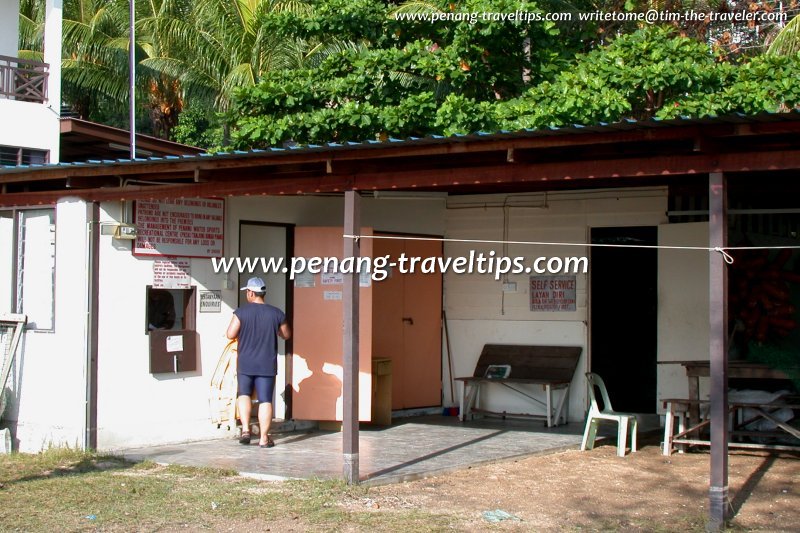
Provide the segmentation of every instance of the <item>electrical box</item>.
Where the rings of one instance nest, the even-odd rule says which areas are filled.
[[[116,228],[113,237],[114,239],[125,240],[134,240],[137,236],[137,229],[135,225],[123,223],[120,223]]]

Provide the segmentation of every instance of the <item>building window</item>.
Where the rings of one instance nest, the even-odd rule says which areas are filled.
[[[46,164],[49,160],[49,152],[45,150],[40,150],[0,145],[0,166],[14,166],[40,164]]]
[[[150,352],[150,372],[154,374],[177,373],[197,370],[198,347],[195,316],[196,310],[195,287],[187,289],[169,289],[146,286],[146,330],[149,338]]]
[[[31,209],[27,210],[0,211],[0,283],[0,312],[24,313],[28,317],[27,328],[41,330],[54,330],[55,254],[55,209]]]
[[[0,211],[0,255],[0,313],[10,313],[15,309],[14,300],[16,242],[14,228],[14,213],[9,211]]]
[[[146,291],[147,308],[146,325],[146,331],[161,330],[194,330],[194,288],[188,289],[166,289],[147,286]]]

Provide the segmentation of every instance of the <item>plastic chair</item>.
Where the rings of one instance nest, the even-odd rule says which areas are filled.
[[[635,452],[637,448],[637,435],[638,423],[635,415],[631,413],[614,412],[604,382],[599,375],[592,373],[586,373],[591,404],[580,450],[593,449],[598,425],[601,420],[608,420],[617,422],[618,426],[617,449],[617,455],[621,457],[625,456],[629,426],[631,431],[631,452]],[[595,392],[595,387],[600,390],[604,406],[603,410],[599,408]]]

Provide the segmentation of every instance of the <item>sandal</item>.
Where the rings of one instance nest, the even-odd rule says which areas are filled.
[[[245,445],[249,445],[251,440],[251,436],[250,432],[242,432],[239,439],[239,443]]]
[[[275,444],[273,440],[269,437],[268,436],[267,443],[265,444],[259,444],[260,448],[270,448],[275,446]]]

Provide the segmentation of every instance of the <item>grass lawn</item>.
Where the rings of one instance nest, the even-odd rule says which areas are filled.
[[[613,442],[585,453],[575,450],[490,463],[407,482],[370,487],[345,485],[340,481],[262,481],[242,477],[231,471],[129,462],[117,457],[55,448],[39,455],[23,454],[0,455],[0,531],[51,532],[74,531],[216,531],[249,532],[364,531],[554,532],[571,531],[704,532],[707,518],[709,455],[701,452],[663,456],[657,442],[645,438],[639,451],[618,458]],[[797,532],[800,496],[800,462],[797,455],[748,452],[729,454],[729,479],[732,515],[730,531]],[[487,513],[496,515],[500,510],[514,518],[493,522]]]
[[[267,482],[244,478],[225,470],[166,466],[150,463],[131,463],[116,457],[61,449],[55,449],[36,455],[17,453],[0,457],[0,531],[152,531],[193,530],[227,531],[390,530],[434,531],[457,527],[448,516],[429,514],[413,509],[402,509],[376,513],[365,506],[348,504],[366,499],[367,488],[347,486],[337,481],[301,481]]]

